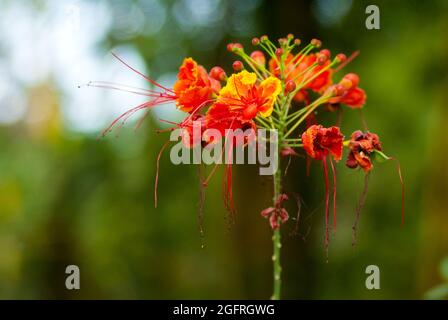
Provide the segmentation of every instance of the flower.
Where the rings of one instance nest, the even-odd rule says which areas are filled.
[[[203,67],[191,58],[185,58],[179,69],[178,76],[178,80],[174,85],[173,89],[176,96],[176,104],[179,109],[185,112],[193,112],[208,102],[212,102],[213,94],[218,92],[220,89],[220,82],[208,75],[204,67]]]
[[[258,84],[256,74],[244,70],[239,73],[233,74],[228,78],[227,83],[220,91],[216,101],[208,110],[206,117],[207,128],[213,128],[218,129],[222,134],[227,129],[248,128],[255,127],[253,120],[257,115],[264,117],[270,116],[273,110],[274,103],[281,90],[281,84],[280,80],[274,77],[269,77]]]
[[[381,141],[380,143],[378,135],[369,132],[363,133],[362,131],[358,130],[351,135],[349,146],[350,150],[346,163],[346,167],[353,168],[361,167],[366,173],[370,171],[373,167],[371,156],[375,150],[380,151],[382,150]]]
[[[284,201],[288,200],[288,196],[285,194],[280,194],[277,198],[275,202],[275,206],[273,207],[269,207],[263,210],[262,209],[261,215],[266,218],[269,218],[269,222],[272,229],[274,230],[279,228],[280,227],[280,223],[284,223],[289,219],[289,215],[285,208],[284,209],[282,205]]]
[[[341,133],[339,128],[334,126],[325,129],[322,125],[311,125],[302,135],[302,140],[303,146],[307,154],[312,158],[318,160],[322,160],[328,155],[332,155],[335,160],[338,161],[342,158],[343,145],[343,141],[344,137]]]

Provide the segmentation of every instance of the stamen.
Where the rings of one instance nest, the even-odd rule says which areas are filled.
[[[174,94],[174,91],[159,84],[155,81],[151,79],[139,71],[132,67],[114,53],[112,51],[112,55],[123,64],[130,69],[141,76],[148,81],[154,85],[166,91],[168,91]]]
[[[154,204],[155,208],[157,208],[158,200],[158,194],[157,194],[159,175],[159,171],[160,159],[163,152],[171,141],[166,141],[160,150],[157,157],[156,168],[156,173],[154,187]]]

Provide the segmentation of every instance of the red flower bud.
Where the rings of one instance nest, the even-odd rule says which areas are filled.
[[[255,36],[252,40],[252,44],[255,46],[259,45],[260,41],[260,39],[256,37]]]
[[[211,77],[216,80],[221,81],[227,80],[226,79],[227,77],[225,72],[221,67],[217,66],[216,66],[212,68],[209,73],[210,77]]]
[[[317,55],[317,63],[321,66],[325,64],[325,63],[328,59],[327,55],[319,53]]]
[[[295,45],[299,46],[301,44],[301,40],[299,39],[295,39],[294,42]]]
[[[253,51],[250,56],[257,64],[264,66],[266,62],[266,60],[265,56],[263,52],[256,50],[258,51]]]
[[[229,43],[227,46],[227,50],[231,52],[235,52],[239,50],[243,50],[243,46],[239,43]]]
[[[295,36],[291,33],[290,32],[287,36],[288,39],[293,39],[294,37]]]
[[[330,58],[331,56],[331,54],[329,50],[327,49],[322,49],[320,52],[320,54],[327,56],[327,58]]]
[[[296,83],[294,81],[290,80],[286,83],[285,87],[285,91],[286,93],[290,93],[294,91],[296,88]]]
[[[359,76],[353,73],[349,73],[342,78],[345,79],[351,82],[351,87],[355,87],[358,86],[359,82]]]
[[[284,50],[281,48],[277,48],[275,52],[275,55],[278,57],[280,57],[282,54],[283,56]]]
[[[244,66],[242,62],[238,60],[237,60],[233,62],[232,66],[234,70],[235,71],[237,72],[243,70],[244,68]]]
[[[345,61],[347,58],[345,54],[341,53],[340,53],[336,55],[336,61],[340,63]]]

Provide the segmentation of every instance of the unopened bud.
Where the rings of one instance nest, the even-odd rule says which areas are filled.
[[[263,35],[260,37],[260,41],[262,42],[266,42],[268,39],[267,35]]]
[[[328,57],[324,54],[318,53],[317,56],[317,63],[322,66],[322,65],[326,64],[325,63],[328,59]]]
[[[227,50],[231,52],[235,52],[239,50],[243,50],[243,46],[239,43],[229,43],[227,46]]]
[[[256,37],[255,36],[252,40],[252,44],[255,46],[259,45],[260,41],[260,39]]]
[[[277,48],[275,52],[275,55],[278,57],[282,56],[284,52],[285,51],[281,48]]]
[[[238,60],[237,60],[233,62],[232,66],[235,72],[236,71],[240,71],[244,69],[244,66],[242,62]]]
[[[264,66],[266,62],[266,60],[265,56],[263,52],[256,50],[258,51],[253,51],[250,56],[257,64]]]
[[[278,41],[281,46],[282,46],[286,45],[287,41],[287,39],[285,38],[279,38]]]
[[[311,42],[312,45],[317,48],[320,48],[322,43],[319,39],[312,39]]]
[[[351,82],[352,86],[350,87],[354,87],[358,86],[359,82],[359,76],[353,73],[349,73],[343,77],[343,81],[345,79]]]
[[[214,66],[210,71],[209,75],[214,79],[219,81],[223,81],[226,80],[227,77],[225,72],[221,67],[217,66]]]
[[[295,45],[299,46],[301,44],[301,40],[299,39],[295,39],[294,42]]]
[[[337,53],[335,60],[336,58],[336,61],[340,63],[345,61],[347,59],[345,54],[341,53],[339,53],[338,55]]]
[[[294,91],[295,91],[296,87],[296,83],[294,81],[290,80],[285,84],[285,89],[286,93],[290,93]]]
[[[291,33],[290,32],[287,36],[288,39],[293,39],[294,37],[295,36]]]
[[[327,58],[330,58],[331,56],[331,54],[329,50],[327,49],[322,49],[320,52],[320,54],[327,56]]]

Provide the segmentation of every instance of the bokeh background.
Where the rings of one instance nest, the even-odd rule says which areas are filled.
[[[386,152],[400,159],[406,185],[406,224],[400,227],[400,185],[394,163],[377,164],[373,173],[366,205],[361,217],[358,243],[353,248],[351,241],[355,207],[363,186],[363,173],[338,166],[338,233],[331,242],[327,263],[323,242],[323,182],[320,167],[313,164],[311,177],[305,175],[305,162],[300,158],[290,168],[285,189],[299,192],[305,201],[298,235],[288,235],[294,227],[293,221],[284,228],[283,265],[283,297],[290,299],[414,299],[447,297],[447,263],[442,263],[448,252],[448,188],[446,120],[448,116],[448,41],[448,7],[446,1],[377,1],[327,0],[271,2],[260,0],[236,0],[24,1],[0,0],[0,298],[98,299],[162,299],[269,298],[271,294],[271,229],[258,213],[270,203],[271,180],[259,177],[255,166],[236,166],[234,188],[238,212],[235,225],[229,226],[222,200],[220,172],[207,189],[204,220],[205,236],[201,237],[198,230],[197,213],[199,194],[197,166],[172,166],[167,153],[161,160],[158,209],[154,209],[153,190],[157,153],[168,137],[154,132],[163,127],[158,118],[177,120],[180,115],[172,106],[156,108],[139,130],[133,130],[138,116],[121,130],[97,140],[99,132],[120,113],[142,102],[142,97],[126,93],[78,86],[95,79],[147,87],[147,83],[115,60],[109,52],[115,52],[138,69],[160,82],[170,85],[184,56],[192,56],[208,68],[220,64],[229,71],[234,57],[224,49],[228,42],[240,42],[249,48],[251,37],[266,34],[274,39],[292,32],[305,41],[317,36],[333,53],[360,50],[360,54],[345,70],[360,74],[362,86],[368,92],[368,102],[363,113],[371,130],[380,134]],[[65,288],[65,266],[77,264],[81,271],[81,290],[71,292]],[[381,290],[365,289],[365,268],[371,264],[379,265],[381,272]],[[381,30],[367,30],[365,9],[368,4],[378,4],[381,15]],[[362,125],[358,112],[345,112],[342,128],[346,136]],[[334,121],[334,115],[322,114],[324,121]]]

